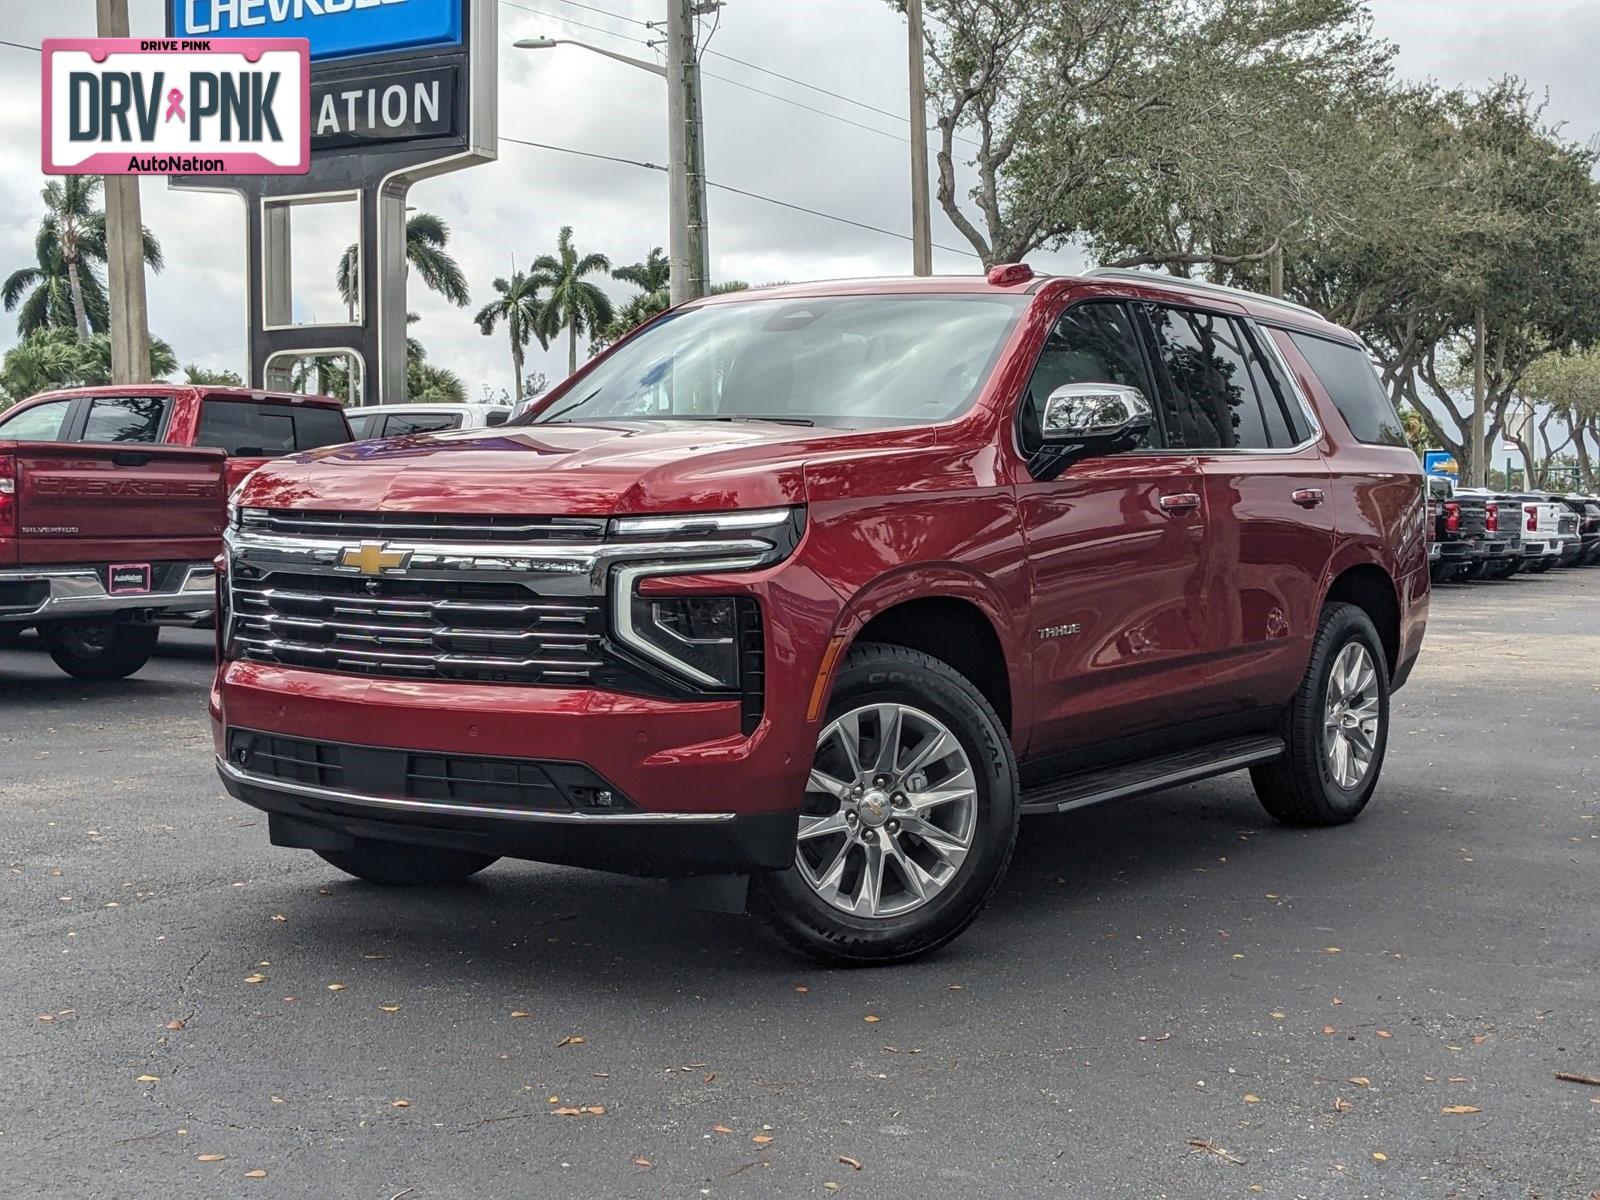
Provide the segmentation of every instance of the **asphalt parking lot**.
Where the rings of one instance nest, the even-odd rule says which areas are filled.
[[[1398,699],[1385,781],[1364,819],[1336,831],[1291,832],[1264,818],[1243,775],[1027,824],[1011,873],[987,915],[944,954],[904,967],[848,973],[793,960],[744,919],[674,909],[658,884],[505,861],[461,888],[406,895],[353,883],[309,853],[269,848],[264,818],[224,796],[214,776],[204,705],[210,635],[168,631],[162,656],[131,682],[103,687],[68,680],[39,652],[0,653],[0,823],[6,919],[0,931],[0,1195],[22,1197],[294,1197],[901,1196],[1587,1198],[1600,1192],[1600,1088],[1555,1077],[1600,1074],[1600,570],[1440,588],[1421,665]]]

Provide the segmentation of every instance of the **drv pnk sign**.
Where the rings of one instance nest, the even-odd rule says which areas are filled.
[[[169,31],[179,38],[279,36],[308,38],[312,60],[403,51],[442,49],[460,45],[463,39],[462,0],[169,0]]]
[[[43,169],[46,174],[178,174],[193,175],[304,174],[310,167],[310,77],[307,45],[303,39],[205,40],[131,39],[47,39],[43,45]]]

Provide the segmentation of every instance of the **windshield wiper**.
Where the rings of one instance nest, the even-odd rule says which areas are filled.
[[[815,421],[807,418],[780,416],[746,415],[704,415],[685,414],[672,416],[670,419],[726,422],[765,422],[807,427],[815,426]]]
[[[542,419],[536,423],[555,423],[555,418],[571,411],[587,403],[599,395],[603,388],[598,388],[577,400],[558,409]]]

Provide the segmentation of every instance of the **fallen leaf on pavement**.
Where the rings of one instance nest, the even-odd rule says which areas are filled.
[[[267,976],[257,973],[244,977],[244,982],[248,984],[259,984],[266,981]]]
[[[342,983],[338,982],[327,984],[327,990],[332,991],[340,991],[345,990],[346,986]]]
[[[859,1171],[863,1169],[863,1164],[858,1160],[852,1157],[846,1156],[838,1156],[838,1162],[851,1168],[854,1170]]]
[[[407,1108],[411,1106],[411,1101],[401,1098],[403,1099],[397,1099],[392,1102],[391,1107],[396,1108]]]
[[[1329,1025],[1325,1025],[1322,1030],[1322,1034],[1330,1036],[1334,1035],[1338,1032],[1335,1026]]]
[[[1286,1015],[1281,1011],[1274,1010],[1270,1015],[1275,1020],[1282,1020],[1286,1019]]]
[[[1383,1039],[1391,1039],[1394,1035],[1390,1032],[1385,1030],[1376,1030],[1376,1036]]]
[[[804,994],[809,992],[809,987],[804,985],[795,985],[793,989],[796,993]]]
[[[1350,1110],[1352,1106],[1350,1102],[1340,1097],[1336,1097],[1332,1106],[1334,1111],[1342,1113]]]
[[[185,1024],[183,1020],[179,1019],[175,1019],[165,1024],[164,1028],[168,1030],[181,1030],[185,1028]]]
[[[579,1045],[584,1044],[586,1039],[582,1036],[574,1035],[570,1035],[563,1037],[556,1045],[556,1049],[570,1045]]]
[[[264,1170],[260,1169],[254,1169],[245,1173],[245,1178],[256,1179],[261,1179],[266,1178],[268,1173]]]
[[[770,1143],[774,1140],[773,1136],[765,1134],[752,1135],[751,1141],[756,1144],[761,1145],[765,1145]]]
[[[864,1021],[870,1024],[879,1022],[881,1018],[878,1016],[873,1014],[869,1014],[864,1017]]]
[[[223,1154],[211,1153],[197,1155],[197,1161],[203,1163],[212,1163],[222,1161],[227,1157]]]
[[[1481,1110],[1479,1107],[1467,1105],[1454,1105],[1441,1108],[1441,1113],[1452,1115],[1459,1115],[1479,1113]]]
[[[634,1165],[647,1169],[653,1167],[653,1163],[648,1159],[641,1156],[635,1157],[632,1161]]]
[[[1468,1082],[1468,1077],[1457,1076],[1455,1077],[1451,1077],[1446,1081],[1453,1084],[1459,1084]]]
[[[136,1082],[145,1083],[153,1083],[159,1081],[159,1077],[147,1074],[143,1074],[136,1078]]]
[[[714,1126],[713,1127],[713,1132],[720,1134],[730,1134],[734,1132],[732,1128],[719,1124]]]
[[[1325,949],[1325,953],[1332,954],[1342,953],[1342,948],[1335,946],[1331,946],[1326,948]]]
[[[389,1013],[394,1013],[400,1011],[400,1005],[380,1005],[380,1010]]]
[[[1141,1042],[1163,1042],[1170,1039],[1172,1035],[1170,1031],[1154,1037],[1139,1036],[1137,1040]]]
[[[1372,1152],[1371,1157],[1376,1161],[1381,1162],[1385,1162],[1388,1160],[1388,1156],[1382,1152]]]
[[[1555,1071],[1554,1076],[1557,1080],[1593,1086],[1600,1086],[1600,1078],[1571,1072]]]
[[[1246,1104],[1257,1104],[1262,1102],[1262,1098],[1253,1094],[1246,1094],[1243,1099]]]
[[[1200,1139],[1188,1139],[1187,1144],[1192,1152],[1202,1152],[1211,1154],[1235,1165],[1244,1165],[1244,1161],[1235,1156],[1225,1149],[1208,1140]]]
[[[525,1018],[531,1016],[527,1011],[515,1010],[510,1013],[511,1018]]]
[[[1357,1086],[1366,1087],[1370,1085],[1370,1080],[1367,1076],[1350,1077],[1349,1082]]]
[[[282,923],[288,922],[285,914],[279,913],[273,915],[271,919],[273,922]]]

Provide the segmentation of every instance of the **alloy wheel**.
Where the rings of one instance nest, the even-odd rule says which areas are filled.
[[[829,722],[819,737],[798,832],[795,868],[811,889],[827,903],[856,917],[879,918],[898,916],[926,905],[953,883],[972,849],[977,824],[977,784],[970,760],[955,734],[939,720],[918,708],[891,702],[856,707]]]
[[[1351,791],[1362,783],[1370,769],[1377,749],[1380,712],[1376,669],[1367,646],[1354,640],[1345,646],[1334,660],[1327,687],[1324,723],[1324,750],[1330,776],[1339,787]]]

